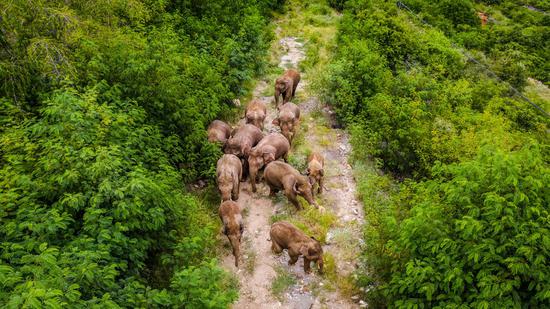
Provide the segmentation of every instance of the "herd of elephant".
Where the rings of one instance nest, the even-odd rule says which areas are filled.
[[[232,130],[228,124],[218,120],[213,121],[208,128],[208,140],[222,145],[224,155],[218,160],[216,174],[218,187],[222,201],[218,211],[223,224],[223,233],[227,236],[232,247],[236,268],[239,264],[240,245],[244,227],[238,200],[241,181],[245,181],[248,175],[252,191],[256,193],[256,183],[259,177],[258,173],[263,168],[263,179],[270,189],[270,196],[274,196],[276,192],[282,190],[287,198],[298,210],[302,209],[296,197],[301,196],[310,204],[322,211],[324,210],[314,201],[314,186],[318,185],[317,193],[323,193],[324,158],[321,154],[314,152],[308,156],[305,176],[288,163],[288,155],[292,141],[295,136],[300,117],[300,110],[296,104],[290,102],[294,97],[301,75],[295,70],[291,69],[275,80],[275,103],[279,115],[271,122],[280,128],[281,133],[263,134],[264,123],[267,113],[266,105],[258,99],[252,100],[247,106],[245,114],[245,124]],[[310,273],[310,262],[316,262],[320,271],[323,271],[323,251],[320,243],[314,237],[309,237],[297,227],[286,221],[281,221],[273,224],[270,231],[271,246],[272,252],[279,254],[286,248],[290,257],[289,265],[295,264],[301,255],[304,259],[304,272]],[[279,96],[284,98],[279,106]]]

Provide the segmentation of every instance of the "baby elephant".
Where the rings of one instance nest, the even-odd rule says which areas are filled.
[[[279,108],[279,114],[277,118],[273,119],[272,124],[280,127],[282,133],[288,140],[291,144],[295,135],[297,126],[299,122],[300,116],[300,110],[296,104],[291,103],[287,103]]]
[[[290,147],[288,140],[280,133],[271,133],[266,136],[251,150],[248,158],[248,162],[250,177],[250,181],[253,192],[256,192],[256,184],[258,172],[263,166],[282,157],[286,162],[288,158],[288,154]]]
[[[243,231],[244,227],[243,225],[242,218],[239,206],[236,202],[232,201],[225,201],[220,205],[219,210],[219,216],[223,223],[223,233],[227,236],[232,248],[235,259],[235,266],[238,267],[239,260],[240,254],[240,244]]]
[[[240,159],[236,156],[231,154],[224,154],[217,162],[217,169],[216,171],[218,188],[222,199],[222,201],[233,200],[238,200],[239,196],[240,179],[242,178],[242,167]]]
[[[324,166],[324,157],[320,154],[316,152],[312,152],[307,158],[308,166],[306,174],[309,178],[310,183],[312,186],[312,194],[314,194],[314,187],[317,182],[318,186],[318,194],[322,193],[323,186]]]
[[[293,99],[295,95],[295,92],[301,77],[298,71],[291,69],[289,69],[280,77],[276,79],[275,84],[275,103],[277,108],[279,105],[279,96],[282,95],[283,97],[283,105],[287,103]]]
[[[251,101],[248,105],[246,109],[245,115],[246,123],[251,124],[257,127],[262,131],[264,127],[264,122],[267,113],[265,104],[261,101],[257,99]]]
[[[209,126],[207,130],[208,137],[208,141],[211,142],[218,142],[224,145],[230,136],[231,131],[231,127],[226,123],[222,121],[218,120],[214,120]]]
[[[319,241],[312,237],[309,237],[295,226],[288,222],[284,221],[280,221],[273,224],[270,231],[270,236],[272,243],[271,250],[277,254],[281,253],[283,249],[287,249],[290,258],[289,265],[292,265],[296,263],[300,255],[302,255],[304,259],[304,272],[309,273],[310,271],[310,262],[316,262],[322,274],[323,268],[323,250]]]
[[[270,188],[270,196],[274,196],[277,191],[284,190],[284,194],[295,207],[300,211],[301,207],[297,199],[297,195],[299,195],[306,199],[307,202],[322,211],[324,209],[318,206],[313,198],[311,185],[307,177],[302,175],[289,164],[279,161],[273,161],[266,166],[264,173],[264,178],[267,184]]]

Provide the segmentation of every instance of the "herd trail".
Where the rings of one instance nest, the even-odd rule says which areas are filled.
[[[272,216],[290,211],[291,215],[298,215],[281,192],[275,199],[268,198],[269,188],[261,182],[256,193],[252,193],[248,182],[241,182],[241,190],[238,202],[243,213],[245,228],[241,245],[242,257],[239,269],[234,268],[234,259],[227,243],[222,260],[222,266],[237,277],[240,285],[239,300],[231,306],[236,309],[247,308],[358,308],[367,306],[352,295],[344,295],[336,282],[314,270],[311,274],[304,274],[302,257],[294,266],[287,265],[289,255],[285,252],[278,256],[271,252],[269,237]],[[299,129],[309,150],[318,151],[325,157],[325,191],[320,195],[315,195],[321,204],[337,218],[327,233],[323,251],[334,258],[335,264],[334,271],[339,278],[351,276],[356,267],[362,244],[363,207],[356,197],[356,188],[352,168],[347,161],[351,150],[347,133],[340,129],[334,129],[333,111],[308,91],[308,76],[302,73],[302,79],[297,89],[295,103],[301,108],[301,121]],[[304,45],[294,37],[280,38],[275,48],[280,48],[282,53],[279,64],[281,68],[298,68],[299,62],[305,59]],[[273,86],[273,81],[259,80],[254,90],[253,97],[262,100],[267,107],[267,114],[264,131],[277,133],[278,129],[270,123],[277,114],[273,101],[273,96],[261,96]],[[282,270],[292,278],[292,283],[278,298],[272,294],[272,284]],[[301,147],[292,146],[291,156],[304,161],[306,156]],[[243,119],[237,125],[244,124]],[[227,242],[224,236],[223,243]]]

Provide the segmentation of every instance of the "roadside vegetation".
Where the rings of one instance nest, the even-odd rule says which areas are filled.
[[[507,58],[498,52],[513,39],[498,31],[502,24],[494,24],[494,30],[482,28],[474,7],[480,5],[468,0],[455,2],[404,1],[411,7],[423,11],[422,16],[435,27],[426,26],[407,11],[399,9],[394,2],[356,0],[335,2],[344,13],[338,35],[338,50],[317,90],[335,108],[339,121],[351,131],[358,188],[366,212],[365,243],[361,272],[356,281],[363,291],[363,297],[373,307],[466,307],[489,308],[512,307],[545,307],[550,305],[550,223],[549,219],[550,179],[548,136],[549,118],[513,94],[507,84],[496,80],[483,69],[463,56],[463,51],[451,44],[454,40],[487,53],[489,67],[498,72],[498,63],[510,61],[515,64],[501,66],[514,72],[504,72],[503,79],[520,88],[529,76],[546,81],[548,70],[540,66],[540,58],[548,62],[547,48],[519,43],[511,54],[529,58],[533,62]],[[532,36],[548,34],[547,16],[530,10],[520,9],[533,18]],[[512,14],[509,1],[482,4],[488,8]],[[537,92],[532,100],[548,112],[550,102]],[[515,24],[519,17],[509,16],[508,27],[525,29],[525,24]],[[543,39],[529,40],[533,44],[546,44]],[[476,36],[476,47],[468,43],[471,36]],[[442,12],[441,8],[455,8]]]
[[[198,178],[212,177],[220,150],[206,142],[205,128],[213,119],[229,117],[233,114],[231,100],[247,91],[247,83],[265,67],[266,52],[272,39],[272,30],[268,25],[272,11],[281,8],[281,1],[69,1],[30,1],[8,0],[0,4],[0,194],[0,307],[147,307],[224,308],[237,298],[236,286],[218,266],[214,259],[219,220],[207,202],[185,190],[185,185]]]

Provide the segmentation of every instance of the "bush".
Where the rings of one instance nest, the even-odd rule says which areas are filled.
[[[247,91],[243,85],[262,69],[271,36],[267,23],[272,8],[280,7],[281,1],[121,1],[16,1],[2,6],[2,48],[0,52],[0,269],[0,307],[152,307],[225,308],[237,297],[234,285],[213,260],[219,221],[213,210],[185,192],[184,185],[198,177],[212,177],[220,150],[206,141],[205,127],[214,119],[232,113],[228,101]]]
[[[360,196],[364,203],[366,216],[364,260],[358,274],[357,284],[363,287],[370,307],[546,307],[550,305],[548,264],[548,209],[549,189],[544,185],[548,180],[547,118],[514,97],[507,86],[488,75],[486,70],[464,57],[441,31],[412,21],[408,15],[397,10],[393,3],[357,0],[348,2],[339,33],[337,54],[318,87],[321,97],[333,106],[338,117],[350,130]],[[480,51],[471,52],[519,88],[528,76],[533,58],[524,56],[524,45],[514,43],[512,54],[491,54],[488,58]],[[447,35],[459,37],[485,48],[488,40],[499,40],[498,34],[476,35],[480,30],[473,25],[456,25],[447,18],[465,21],[465,11],[449,12],[445,19],[433,14],[433,3],[419,0],[410,4],[413,8],[424,11],[426,19],[442,27]],[[385,175],[381,176],[365,168],[373,158]]]
[[[424,306],[515,307],[523,306],[542,307],[550,305],[550,275],[548,262],[550,258],[550,231],[547,218],[549,213],[547,205],[550,191],[546,185],[550,179],[550,171],[536,145],[511,153],[505,153],[493,147],[484,147],[475,160],[458,164],[435,166],[434,179],[415,186],[415,197],[411,203],[410,217],[401,222],[397,235],[386,243],[388,252],[385,257],[391,264],[391,280],[382,288],[389,303],[399,307]]]

